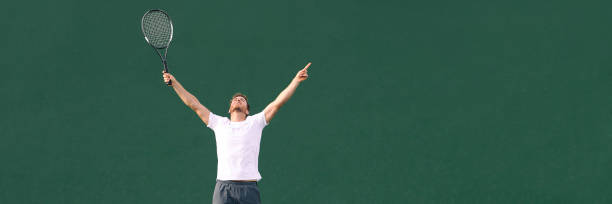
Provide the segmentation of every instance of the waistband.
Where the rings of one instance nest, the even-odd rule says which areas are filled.
[[[257,182],[255,181],[249,181],[245,182],[239,181],[225,180],[221,180],[217,179],[216,182],[219,183],[235,185],[257,185]]]

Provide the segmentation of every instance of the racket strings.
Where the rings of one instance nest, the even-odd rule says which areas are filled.
[[[156,48],[162,48],[167,47],[171,39],[172,34],[172,30],[171,23],[168,17],[164,13],[160,12],[149,12],[143,19],[143,31],[149,42],[152,45]]]

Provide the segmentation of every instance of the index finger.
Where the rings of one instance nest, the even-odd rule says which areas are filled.
[[[310,62],[305,66],[304,70],[308,69],[311,64],[311,62]]]

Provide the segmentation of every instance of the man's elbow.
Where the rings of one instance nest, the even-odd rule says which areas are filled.
[[[281,100],[278,100],[274,101],[271,105],[277,109],[279,109],[287,102],[282,100]]]
[[[195,101],[192,101],[186,104],[189,108],[190,108],[194,110],[198,109],[201,106],[199,102]]]
[[[274,102],[270,104],[266,107],[266,111],[268,112],[272,112],[272,111],[276,112],[282,105],[283,104],[276,102]]]

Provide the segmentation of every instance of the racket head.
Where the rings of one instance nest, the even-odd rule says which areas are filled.
[[[172,22],[169,16],[165,11],[158,9],[153,9],[146,12],[143,16],[141,20],[141,28],[146,41],[153,47],[157,49],[162,49],[167,48],[172,40],[173,34],[173,27]]]

